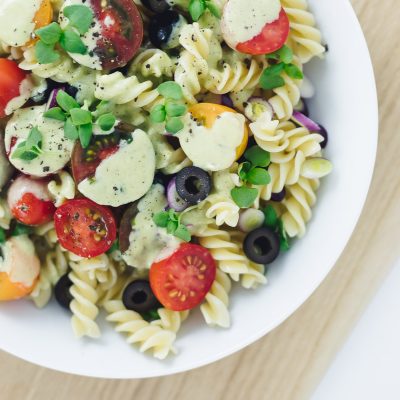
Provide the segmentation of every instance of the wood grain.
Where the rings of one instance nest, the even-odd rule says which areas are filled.
[[[314,295],[287,321],[266,337],[241,352],[210,366],[171,377],[145,380],[113,381],[83,378],[59,373],[34,366],[0,352],[0,398],[10,400],[66,400],[135,398],[158,400],[186,399],[197,400],[203,399],[214,400],[234,399],[297,400],[308,399],[337,351],[399,254],[400,222],[400,142],[398,113],[400,109],[400,60],[395,51],[400,48],[400,9],[396,0],[352,0],[365,32],[372,54],[378,84],[381,125],[377,167],[372,186],[363,215],[351,240],[335,268]]]

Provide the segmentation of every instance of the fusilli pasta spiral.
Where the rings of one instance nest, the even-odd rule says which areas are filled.
[[[160,326],[161,328],[177,333],[181,326],[182,322],[186,320],[189,314],[189,311],[185,311],[179,312],[170,310],[165,308],[162,308],[158,310],[158,312],[160,319],[151,322],[152,325]]]
[[[61,206],[65,201],[73,199],[75,195],[76,188],[75,183],[72,177],[67,171],[62,171],[57,174],[57,178],[49,182],[48,186],[48,190],[54,202],[56,207]]]
[[[144,77],[155,77],[159,78],[163,76],[169,77],[173,77],[174,67],[174,63],[170,57],[167,53],[159,49],[143,49],[134,59],[131,64],[130,68],[129,73],[135,75],[139,74]]]

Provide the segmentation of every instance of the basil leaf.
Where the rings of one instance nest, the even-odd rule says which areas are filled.
[[[35,31],[35,33],[41,40],[43,42],[48,45],[55,45],[60,39],[62,31],[58,23],[54,22],[52,22],[52,23],[46,26]]]
[[[185,242],[189,242],[191,241],[191,237],[190,233],[185,225],[182,224],[178,226],[178,227],[175,231],[174,235],[179,238],[185,241]]]
[[[169,214],[167,211],[163,211],[154,215],[153,218],[154,223],[159,227],[161,227],[166,228],[169,220]]]
[[[66,116],[64,112],[62,111],[60,107],[53,107],[44,113],[44,117],[61,121],[65,121],[66,120]]]
[[[35,147],[39,147],[39,153],[42,146],[42,134],[37,127],[33,127],[30,132],[26,141],[25,145],[27,149],[31,149]]]
[[[68,52],[76,54],[83,54],[81,55],[87,54],[87,48],[80,37],[77,33],[69,29],[68,29],[62,33],[60,40],[60,44],[63,49]]]
[[[6,242],[6,234],[3,228],[0,227],[0,244],[2,244]]]
[[[270,90],[281,87],[285,85],[285,81],[284,80],[280,75],[276,75],[264,74],[265,70],[261,76],[259,82],[262,89],[266,90]]]
[[[148,322],[150,322],[161,319],[160,318],[160,316],[157,310],[152,310],[145,312],[141,313],[141,316]]]
[[[285,230],[284,227],[283,221],[280,219],[278,221],[278,230],[280,241],[280,250],[282,251],[286,251],[290,249],[290,246],[288,238]]]
[[[269,174],[267,170],[266,169],[258,168],[254,168],[247,174],[247,178],[248,182],[254,185],[266,185],[270,183],[271,179]]]
[[[49,45],[44,43],[44,42],[40,40],[36,43],[35,48],[35,54],[39,64],[50,64],[56,62],[60,57],[59,53],[57,53],[54,49],[54,45]]]
[[[58,104],[64,111],[69,112],[73,109],[77,108],[81,108],[79,104],[72,96],[68,95],[65,91],[61,90],[57,92],[56,100]]]
[[[173,210],[172,208],[168,210],[169,219],[172,221],[177,222],[179,221],[179,218],[177,214],[174,209]]]
[[[70,110],[71,119],[73,124],[76,126],[84,125],[89,124],[92,122],[92,116],[90,112],[86,110],[79,108],[75,108]]]
[[[250,148],[245,152],[244,157],[248,160],[253,164],[253,166],[263,167],[267,167],[270,163],[270,153],[255,145]]]
[[[165,106],[160,104],[158,105],[156,105],[152,110],[150,114],[151,121],[156,123],[160,123],[165,121],[166,117],[166,113]]]
[[[171,102],[167,102],[165,108],[166,114],[170,117],[177,117],[182,116],[187,112],[187,108],[184,104],[180,104]]]
[[[205,0],[191,0],[189,4],[189,12],[193,20],[193,21],[197,22],[206,10],[206,5]]]
[[[218,7],[211,1],[207,1],[206,3],[206,7],[216,18],[220,19],[221,17],[221,13]]]
[[[247,182],[247,173],[251,170],[252,166],[250,162],[245,162],[241,164],[240,165],[238,169],[238,174],[240,178],[243,182]]]
[[[179,223],[177,221],[173,221],[169,220],[167,224],[166,230],[167,228],[167,233],[172,234],[174,234],[176,231],[178,227]]]
[[[96,122],[100,127],[103,131],[107,131],[111,130],[114,126],[116,122],[116,119],[114,115],[110,113],[106,113],[108,114],[104,114],[99,117]]]
[[[79,137],[81,144],[83,148],[87,148],[89,146],[93,133],[93,128],[91,123],[87,123],[89,124],[81,125],[80,125],[78,129],[79,133]]]
[[[249,208],[255,201],[258,195],[258,189],[245,187],[238,187],[231,190],[231,194],[232,198],[237,205],[242,208]]]
[[[29,226],[17,222],[11,234],[11,236],[15,236],[28,235],[33,233],[33,228]]]
[[[167,132],[174,134],[178,133],[178,132],[184,128],[184,125],[182,121],[178,117],[174,117],[174,118],[169,119],[166,124],[166,128]]]
[[[296,65],[292,64],[287,64],[284,69],[287,75],[293,79],[303,79],[303,77],[304,77],[302,72]]]
[[[267,60],[268,59],[273,59],[278,61],[282,61],[283,63],[288,64],[292,62],[293,58],[293,53],[291,49],[287,46],[285,44],[282,48],[272,53],[266,55]]]
[[[271,229],[276,229],[278,224],[278,216],[276,212],[276,211],[272,205],[268,205],[267,207],[262,210],[265,216],[265,219],[264,224],[268,227],[273,228]]]
[[[66,138],[73,141],[77,140],[79,137],[79,133],[77,129],[73,124],[70,118],[68,118],[65,123],[64,126],[64,134]]]
[[[160,94],[161,95],[166,98],[169,98],[175,100],[179,100],[183,98],[183,92],[181,86],[175,82],[171,81],[167,81],[159,85],[157,89]]]
[[[94,17],[93,11],[89,7],[81,5],[72,5],[64,8],[63,13],[69,20],[70,24],[78,30],[80,34],[85,34],[89,29],[93,21]]]

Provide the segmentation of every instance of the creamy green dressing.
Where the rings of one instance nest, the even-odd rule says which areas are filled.
[[[216,119],[211,129],[207,128],[194,119],[189,113],[186,117],[184,129],[177,134],[183,150],[194,165],[208,171],[217,171],[229,168],[236,159],[236,150],[242,142],[245,132],[245,118],[242,114],[230,112],[224,112]]]
[[[164,210],[167,206],[167,202],[162,185],[158,184],[152,186],[146,195],[138,204],[138,213],[133,222],[133,228],[129,238],[130,242],[130,247],[123,255],[123,259],[129,265],[141,269],[149,269],[153,263],[168,257],[178,248],[182,241],[174,236],[167,233],[166,229],[157,227],[153,221],[154,214]]]
[[[112,206],[116,207],[133,202],[145,195],[151,186],[154,178],[156,163],[154,150],[151,142],[146,133],[141,130],[136,130],[132,135],[132,141],[129,143],[125,141],[121,142],[119,150],[101,162],[97,168],[95,175],[82,181],[78,186],[78,190],[85,196],[99,204]]]

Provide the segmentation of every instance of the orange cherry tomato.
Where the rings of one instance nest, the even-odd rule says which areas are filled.
[[[0,272],[0,301],[10,301],[20,299],[30,294],[32,291],[36,283],[36,279],[34,282],[29,288],[20,283],[11,281],[9,276],[4,272]]]
[[[199,103],[190,107],[189,111],[196,119],[201,120],[206,128],[210,129],[213,125],[218,116],[226,112],[238,113],[237,111],[231,108],[222,105],[210,103]],[[247,147],[248,141],[248,128],[246,123],[244,127],[244,132],[243,139],[241,143],[236,149],[236,160],[240,158],[244,153]]]
[[[43,0],[40,7],[36,13],[34,17],[33,21],[35,24],[35,30],[39,29],[48,25],[52,22],[53,18],[53,8],[52,8],[50,0]],[[27,46],[31,46],[35,44],[38,39],[36,38],[31,40],[25,45]]]

